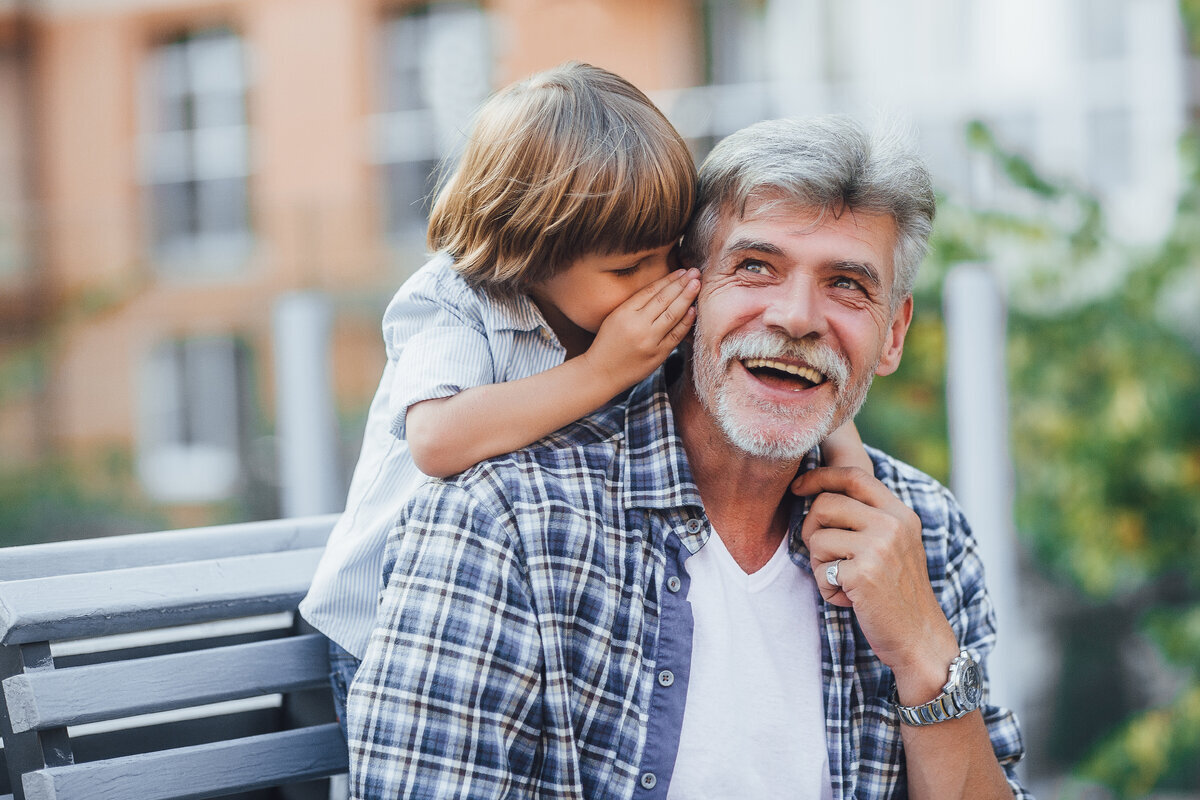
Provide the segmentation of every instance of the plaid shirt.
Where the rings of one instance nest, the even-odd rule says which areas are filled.
[[[705,545],[711,530],[674,426],[661,369],[628,396],[527,449],[486,462],[449,481],[431,481],[413,497],[389,541],[378,624],[348,697],[352,789],[355,798],[666,798],[677,750],[690,668],[691,626],[685,559]],[[822,653],[827,739],[834,798],[906,798],[906,777],[898,718],[889,705],[893,675],[873,654],[849,610],[823,604]],[[921,516],[932,586],[962,646],[983,658],[994,643],[994,620],[973,538],[953,497],[930,477],[875,451],[876,476]],[[983,709],[993,745],[1018,798],[1029,798],[1012,772],[1024,748],[1012,713],[990,706]],[[790,551],[795,564],[810,570],[799,530],[808,504],[796,501],[792,517]]]

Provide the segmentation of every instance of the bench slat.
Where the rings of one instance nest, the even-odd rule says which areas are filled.
[[[347,748],[336,722],[324,725],[190,747],[45,769],[25,774],[23,783],[27,800],[64,800],[87,797],[91,800],[197,800],[241,790],[246,791],[337,774],[347,769]]]
[[[0,582],[0,645],[90,637],[293,609],[307,591],[323,548],[316,547],[290,552],[248,555],[184,563],[110,570],[104,572]]]
[[[327,643],[319,633],[290,638],[67,669],[29,673],[8,678],[3,684],[13,730],[18,733],[120,718],[256,696],[288,692],[325,685],[328,678]]]
[[[76,573],[84,573],[216,558],[319,547],[323,545],[339,514],[318,516],[76,540],[4,548],[0,549],[0,580],[7,581]]]

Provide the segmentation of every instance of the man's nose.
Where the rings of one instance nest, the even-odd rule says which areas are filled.
[[[819,288],[812,278],[804,276],[792,276],[771,289],[772,293],[763,312],[763,321],[766,326],[778,330],[792,338],[799,339],[812,335],[821,336],[828,330]]]

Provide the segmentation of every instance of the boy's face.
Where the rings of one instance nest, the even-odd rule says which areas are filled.
[[[593,254],[581,257],[563,271],[532,286],[529,292],[556,332],[561,318],[590,333],[596,333],[604,319],[619,305],[643,287],[664,276],[677,267],[674,243],[657,248],[630,253],[602,255]]]

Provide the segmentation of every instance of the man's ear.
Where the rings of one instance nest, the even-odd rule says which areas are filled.
[[[913,317],[913,299],[910,293],[893,315],[879,363],[875,371],[875,375],[884,376],[893,373],[900,364],[905,338]]]

